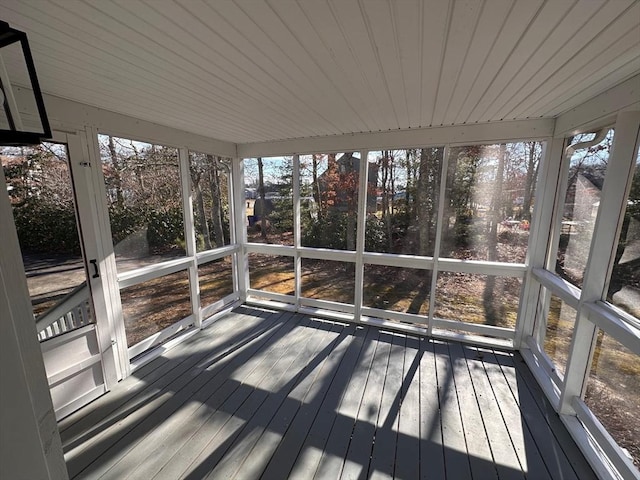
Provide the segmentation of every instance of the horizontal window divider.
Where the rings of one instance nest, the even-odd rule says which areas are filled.
[[[286,303],[262,298],[251,297],[249,296],[246,301],[245,304],[264,308],[273,309],[291,312],[296,312],[296,306],[290,303]]]
[[[560,394],[560,388],[554,382],[545,369],[540,364],[541,358],[535,355],[533,350],[529,349],[521,349],[520,352],[528,367],[543,391],[548,400],[556,412],[559,410]]]
[[[433,318],[432,323],[433,327],[439,327],[449,329],[455,329],[483,335],[489,335],[500,338],[512,340],[515,338],[515,330],[497,326],[468,323],[460,321],[447,319]]]
[[[527,268],[525,264],[511,264],[499,262],[493,262],[477,260],[462,260],[447,258],[438,258],[438,271],[456,272],[476,274],[492,275],[516,277],[521,278],[525,275]]]
[[[472,345],[481,347],[494,348],[505,350],[514,350],[513,341],[507,339],[491,338],[473,335],[469,335],[462,333],[451,332],[444,330],[432,329],[432,337],[437,340],[442,340],[449,341],[451,340]]]
[[[633,325],[622,319],[619,313],[615,311],[612,307],[603,302],[597,302],[593,303],[586,303],[583,305],[588,314],[589,320],[609,335],[626,347],[636,355],[640,355],[640,330]]]
[[[423,316],[404,312],[399,312],[363,306],[361,309],[362,314],[365,315],[381,319],[385,319],[409,323],[426,326],[428,320],[427,316]]]
[[[525,341],[538,362],[537,365],[545,371],[545,372],[557,386],[562,385],[564,381],[559,375],[551,359],[535,342],[534,337],[530,336]]]
[[[544,269],[536,268],[532,270],[533,275],[538,282],[573,308],[577,310],[581,294],[581,290],[567,281],[563,279],[554,273]]]
[[[214,260],[228,256],[241,250],[241,246],[237,244],[233,245],[229,245],[221,248],[200,253],[196,254],[196,260],[198,265]]]
[[[298,312],[304,314],[314,316],[345,322],[353,322],[354,318],[353,314],[320,308],[318,308],[311,306],[302,306],[298,308]]]
[[[627,457],[596,416],[589,408],[581,398],[577,397],[573,397],[571,404],[576,413],[577,418],[590,437],[592,437],[601,451],[595,450],[590,453],[585,453],[585,455],[597,472],[604,467],[610,462],[621,476],[621,478],[638,478],[638,471],[631,460]],[[583,439],[579,437],[576,441],[584,452],[584,448],[593,448],[588,441],[588,437]],[[593,460],[599,460],[600,466],[593,465]],[[600,458],[603,453],[606,459]]]
[[[248,253],[253,253],[275,255],[291,256],[295,256],[296,252],[295,247],[287,245],[261,244],[262,243],[249,243],[245,245],[245,251]]]
[[[162,276],[171,274],[182,270],[186,270],[188,266],[192,263],[194,257],[186,257],[177,259],[157,264],[147,266],[118,274],[118,278],[119,288],[124,288],[148,281]]]
[[[129,358],[133,358],[158,345],[168,338],[183,330],[184,330],[194,324],[195,320],[195,316],[192,314],[183,319],[148,337],[136,344],[128,348]]]
[[[174,338],[152,349],[147,351],[132,359],[130,367],[132,373],[144,365],[148,363],[170,349],[197,334],[201,330],[196,328],[186,328]]]
[[[333,311],[337,311],[353,315],[355,311],[355,306],[338,302],[301,297],[300,300],[300,304],[304,306],[308,306],[323,309],[328,309]]]
[[[235,308],[241,305],[242,303],[237,294],[233,294],[226,297],[222,300],[224,303],[224,307],[217,311],[208,314],[208,310],[211,310],[211,306],[207,307],[203,310],[203,320],[201,328],[203,329],[209,326],[230,312]],[[227,304],[226,299],[230,299]]]
[[[239,294],[236,292],[234,292],[213,303],[201,308],[202,314],[202,319],[207,318],[215,314],[222,309],[226,307],[230,304],[239,299]]]
[[[295,303],[295,296],[291,295],[282,294],[263,290],[253,289],[248,289],[247,292],[248,295],[254,297],[260,297],[272,300],[280,301],[286,303]]]
[[[297,249],[299,254],[302,258],[314,259],[329,260],[351,262],[356,262],[356,252],[352,251],[347,251],[328,249],[321,249],[305,247],[301,247]]]
[[[405,323],[401,323],[375,316],[363,315],[358,323],[379,327],[402,333],[424,337],[428,336],[428,330],[425,324],[415,324],[413,325]]]
[[[417,256],[380,253],[363,253],[363,262],[366,264],[408,268],[425,269],[433,269],[434,261],[432,257]]]

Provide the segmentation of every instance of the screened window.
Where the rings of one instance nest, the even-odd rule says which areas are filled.
[[[212,155],[193,152],[189,153],[189,162],[191,186],[195,224],[196,246],[197,253],[230,244],[229,195],[229,169],[230,159],[226,159]]]
[[[614,132],[612,128],[607,133],[604,139],[596,145],[585,148],[577,148],[571,155],[569,162],[569,170],[567,186],[561,213],[562,217],[561,230],[556,261],[555,273],[579,288],[582,286],[597,214],[613,139]],[[575,146],[582,142],[592,139],[594,134],[581,134],[572,138],[570,144]]]
[[[614,305],[632,315],[640,321],[640,152],[636,159],[635,171],[627,200],[620,234],[615,254],[612,272],[606,297]]]
[[[440,175],[444,148],[425,148],[423,149],[409,149],[377,151],[368,153],[367,212],[365,250],[375,252],[407,254],[426,256],[433,256],[434,251],[439,195]]]
[[[249,242],[285,245],[293,245],[293,214],[292,161],[291,157],[279,157],[244,159],[245,191],[245,198],[247,214],[247,238]]]
[[[112,237],[118,271],[125,271],[185,255],[185,241],[182,198],[178,152],[176,148],[157,145],[104,135],[99,135],[100,150],[104,175]]]
[[[453,148],[449,150],[444,219],[442,227],[442,256],[459,259],[496,261],[510,263],[524,263],[526,255],[532,210],[535,200],[535,187],[542,149],[539,142],[524,142],[515,144],[479,145]]]
[[[347,250],[356,250],[357,215],[360,154],[352,152],[308,155],[300,157],[301,235],[301,246]]]

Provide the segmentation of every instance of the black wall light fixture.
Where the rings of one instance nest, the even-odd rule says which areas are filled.
[[[39,144],[42,140],[51,138],[51,131],[26,34],[27,33],[11,28],[7,22],[0,21],[0,101],[2,105],[0,109],[0,145],[30,145]],[[21,89],[17,84],[29,87]]]

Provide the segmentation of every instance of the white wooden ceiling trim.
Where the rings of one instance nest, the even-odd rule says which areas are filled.
[[[240,158],[250,158],[260,156],[267,156],[373,150],[435,146],[442,146],[450,144],[467,145],[482,143],[498,143],[508,141],[546,139],[554,134],[555,119],[535,119],[452,126],[432,127],[428,128],[368,133],[287,140],[283,141],[239,144],[237,153]]]
[[[325,81],[329,83],[335,94],[331,100],[341,103],[349,103],[353,112],[362,123],[368,131],[377,129],[375,117],[371,112],[368,103],[364,101],[355,82],[353,73],[358,74],[352,67],[352,59],[348,58],[341,66],[336,58],[342,46],[340,33],[335,26],[328,8],[324,8],[320,2],[310,4],[322,7],[309,17],[299,3],[293,3],[271,2],[270,6],[283,23],[287,25],[293,35],[300,44],[308,59],[314,63],[313,71]],[[335,35],[334,41],[339,42],[337,47],[328,46],[318,32],[316,24],[311,22],[310,17],[320,26],[323,32],[335,28],[329,36],[329,41]],[[340,72],[340,77],[346,80],[341,85],[329,71]],[[327,72],[327,64],[332,68]],[[322,14],[323,21],[318,19]]]
[[[152,122],[235,143],[267,143],[276,141],[478,123],[558,116],[640,71],[640,2],[633,0],[223,0],[205,0],[0,0],[3,20],[28,33],[44,92]]]
[[[534,116],[538,115],[542,116],[575,92],[579,90],[582,85],[590,85],[603,78],[607,77],[621,68],[634,60],[638,60],[637,52],[640,47],[640,41],[636,38],[640,32],[629,31],[611,47],[623,53],[612,60],[605,55],[600,56],[594,60],[586,64],[573,75],[560,83],[554,92],[553,99],[541,98],[533,111]]]
[[[577,133],[582,129],[591,124],[598,123],[602,126],[602,120],[613,118],[615,122],[615,114],[620,111],[630,108],[640,109],[640,74],[634,76],[614,87],[598,95],[559,116],[556,120],[554,135],[556,137],[561,137]]]
[[[421,2],[423,24],[422,29],[423,35],[420,47],[422,52],[421,81],[423,88],[420,95],[421,113],[421,120],[418,126],[420,128],[432,125],[433,110],[435,106],[438,88],[440,82],[446,44],[445,40],[448,36],[448,31],[453,9],[452,2],[438,2],[434,4],[425,5]]]
[[[494,116],[505,119],[522,98],[522,92],[525,87],[541,68],[563,48],[587,23],[594,16],[605,6],[607,0],[592,0],[586,1],[582,0],[575,3],[572,9],[563,17],[561,21],[541,45],[524,66],[505,88],[502,95],[505,100],[504,104]]]
[[[295,119],[298,109],[288,105],[289,91],[282,93],[284,82],[280,82],[265,75],[261,76],[262,82],[258,81],[250,71],[243,71],[217,53],[214,47],[216,43],[208,47],[200,42],[197,51],[182,43],[183,36],[191,36],[191,29],[186,30],[181,28],[161,14],[162,9],[146,8],[141,14],[137,13],[142,4],[135,2],[122,3],[122,10],[114,2],[94,2],[95,7],[115,17],[129,28],[121,30],[123,38],[131,37],[130,41],[136,43],[141,22],[145,25],[142,30],[154,41],[149,48],[168,53],[177,60],[177,68],[182,70],[188,75],[194,75],[203,81],[197,91],[205,94],[218,91],[231,102],[229,115],[237,115],[238,109],[262,109],[266,112],[273,112],[273,116],[278,118],[278,122],[270,123],[272,128],[282,122],[284,129],[298,129],[302,118]],[[256,120],[248,116],[245,120],[250,124]],[[307,131],[302,134],[318,134],[318,131]],[[243,55],[238,55],[236,59],[241,59]]]
[[[554,89],[565,79],[574,74],[582,65],[590,63],[598,55],[611,56],[616,51],[608,49],[621,35],[634,28],[639,28],[640,15],[638,11],[640,3],[636,3],[629,8],[627,0],[622,0],[618,2],[608,3],[606,9],[602,9],[602,14],[594,17],[574,36],[565,45],[532,79],[529,85],[533,87],[530,91],[527,87],[522,93],[522,100],[517,107],[507,114],[510,117],[516,117],[526,111],[543,98],[553,94]]]
[[[469,92],[461,110],[456,117],[456,123],[462,123],[467,122],[471,115],[477,108],[478,104],[497,77],[503,64],[509,57],[522,32],[522,25],[527,25],[533,19],[543,0],[533,0],[531,1],[514,3],[507,19],[500,31],[498,38],[486,59]]]
[[[478,111],[482,112],[478,118],[495,118],[495,113],[501,108],[504,91],[521,70],[531,63],[531,58],[541,46],[546,38],[563,25],[566,14],[570,11],[571,3],[547,0],[543,5],[521,38],[518,44],[503,67],[500,75],[492,85],[490,89],[484,96],[482,106],[483,110],[479,105]]]
[[[58,62],[70,65],[71,61],[80,60],[83,65],[91,67],[84,69],[84,74],[91,77],[93,73],[98,73],[95,84],[107,83],[115,77],[121,84],[132,77],[136,86],[133,90],[120,88],[120,96],[123,91],[131,98],[137,98],[141,92],[149,91],[154,99],[150,104],[162,104],[165,100],[172,97],[171,90],[175,91],[178,78],[169,78],[160,87],[157,80],[162,78],[163,69],[151,67],[147,60],[155,58],[146,51],[129,61],[130,69],[127,76],[115,74],[122,66],[109,51],[109,43],[102,43],[101,33],[103,29],[98,27],[90,31],[81,31],[80,26],[84,24],[80,21],[76,22],[78,28],[50,16],[47,22],[38,24],[34,29],[41,35],[45,36],[46,44],[51,46],[38,59],[38,64],[45,63],[50,56]],[[184,96],[182,104],[171,105],[174,111],[187,110],[199,111],[207,91],[203,81],[199,101],[195,90],[192,96]],[[217,111],[225,110],[229,113],[235,112],[231,103],[227,106],[216,103],[211,106]],[[76,74],[70,78],[82,78],[80,68],[76,67]],[[68,50],[74,50],[74,58],[68,58]],[[105,56],[96,57],[96,50],[104,52]],[[35,54],[39,52],[37,43],[33,49]],[[177,67],[174,71],[178,77],[181,69]],[[119,96],[115,93],[111,98],[111,102]],[[81,42],[75,42],[73,37],[80,38]],[[144,108],[139,111],[143,117],[145,113]],[[111,40],[109,36],[105,34],[105,40]],[[43,76],[41,68],[38,75]],[[132,100],[128,99],[125,103],[129,104]],[[67,47],[66,50],[59,47]],[[153,89],[149,88],[153,84]],[[54,31],[53,26],[57,27]]]
[[[495,46],[501,31],[513,5],[512,0],[493,0],[485,3],[462,67],[457,79],[455,88],[456,94],[451,96],[442,123],[447,124],[454,124],[467,98],[476,79],[483,67],[489,54]],[[500,28],[495,28],[496,24],[500,24]]]
[[[451,99],[457,86],[460,74],[470,48],[471,42],[478,26],[478,21],[483,9],[484,3],[474,0],[454,2],[453,13],[447,33],[444,60],[440,74],[441,78],[436,96],[431,125],[442,125]]]
[[[286,32],[286,27],[266,4],[261,2],[247,2],[241,7],[233,3],[225,4],[228,8],[216,10],[217,15],[206,16],[214,21],[216,17],[224,18],[237,31],[233,41],[243,46],[239,58],[245,53],[250,64],[258,65],[264,74],[259,77],[261,81],[272,83],[274,89],[279,95],[278,101],[285,105],[291,104],[291,109],[300,115],[301,109],[306,112],[303,122],[325,124],[333,134],[342,130],[336,121],[340,116],[330,117],[316,106],[328,103],[337,108],[343,118],[351,118],[352,111],[349,116],[342,110],[344,103],[337,104],[335,96],[319,91],[314,74],[313,63],[306,60],[307,55],[295,48],[300,44]],[[267,34],[254,19],[259,19],[272,27]],[[302,65],[298,65],[289,57],[295,52]],[[248,16],[246,9],[255,9],[254,16]],[[218,5],[211,2],[210,6],[213,10]]]
[[[403,68],[400,59],[400,50],[398,42],[397,21],[395,17],[395,10],[389,2],[360,2],[359,4],[365,23],[367,38],[373,48],[375,63],[380,74],[380,80],[394,110],[397,128],[409,128],[408,105]]]
[[[567,99],[550,111],[550,115],[557,116],[570,110],[572,105],[580,105],[588,101],[593,98],[601,92],[606,89],[606,85],[610,79],[604,78],[578,93],[569,92],[565,95]],[[630,62],[620,68],[611,74],[622,79],[627,79],[633,76],[635,72],[640,71],[640,58],[636,57]],[[640,78],[637,81],[638,86],[637,93],[637,100],[640,101]],[[558,98],[558,101],[562,101],[564,98]]]

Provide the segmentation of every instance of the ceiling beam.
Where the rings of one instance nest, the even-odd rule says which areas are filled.
[[[238,144],[238,156],[242,158],[265,156],[318,153],[365,150],[373,150],[430,146],[438,146],[450,144],[496,143],[511,140],[525,140],[546,138],[553,135],[555,119],[535,119],[529,120],[510,121],[465,125],[389,131],[306,138],[269,142]]]

